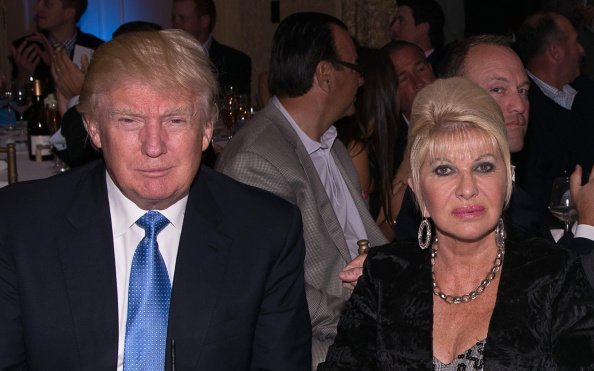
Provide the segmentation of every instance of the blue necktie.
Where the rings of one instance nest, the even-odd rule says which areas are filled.
[[[129,286],[124,358],[124,370],[128,371],[137,370],[164,370],[169,306],[171,291],[171,286],[166,266],[159,251],[156,238],[159,233],[169,222],[166,217],[156,211],[148,211],[135,223],[145,230],[145,235],[137,247],[133,257]]]

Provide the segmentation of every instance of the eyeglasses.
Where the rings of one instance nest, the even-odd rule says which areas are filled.
[[[350,69],[356,72],[362,77],[364,77],[364,72],[360,65],[351,63],[336,59],[334,59],[333,58],[332,63],[341,65]]]

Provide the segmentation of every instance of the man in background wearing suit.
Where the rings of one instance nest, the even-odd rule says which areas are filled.
[[[216,8],[213,0],[173,0],[172,20],[174,28],[181,29],[189,33],[197,39],[202,45],[215,67],[218,80],[221,88],[228,85],[237,85],[241,94],[250,94],[251,78],[251,60],[247,55],[240,51],[220,43],[211,36],[216,22]]]
[[[517,180],[520,185],[534,197],[541,211],[548,214],[548,208],[551,188],[555,177],[562,176],[564,172],[571,172],[579,163],[587,174],[594,165],[594,148],[592,139],[594,135],[594,81],[580,75],[580,61],[584,54],[584,50],[578,39],[578,35],[572,23],[562,15],[552,12],[538,12],[525,19],[517,34],[517,45],[519,53],[524,62],[532,85],[529,93],[530,107],[530,123],[526,136],[526,146],[521,155],[521,166]]]
[[[92,49],[97,48],[103,41],[93,35],[82,32],[76,25],[84,13],[87,7],[87,0],[46,0],[37,2],[35,6],[35,20],[37,32],[19,39],[12,44],[12,53],[14,64],[14,73],[18,83],[25,83],[31,77],[42,80],[46,92],[54,92],[52,75],[50,69],[54,58],[52,54],[58,46],[65,57],[72,59],[76,45]]]
[[[52,178],[10,186],[0,190],[0,369],[113,370],[168,370],[174,366],[184,370],[244,370],[248,369],[303,370],[310,365],[311,331],[304,289],[303,269],[304,249],[299,209],[269,193],[243,185],[200,165],[200,152],[208,146],[216,114],[216,81],[199,42],[180,30],[123,34],[96,50],[85,79],[78,108],[84,116],[88,133],[95,146],[103,151],[103,159]]]
[[[444,24],[445,20],[443,11],[439,3],[434,0],[401,0],[397,2],[398,7],[394,19],[391,24],[392,40],[397,41],[407,41],[416,44],[423,50],[428,61],[435,72],[442,57],[442,50],[445,41],[444,28]]]
[[[530,92],[537,87],[532,85],[519,57],[511,48],[508,38],[492,35],[470,37],[451,48],[444,71],[447,76],[459,76],[467,78],[485,89],[495,100],[500,107],[505,121],[507,138],[512,156],[523,149],[527,130],[533,123],[529,99]],[[507,223],[524,233],[552,239],[550,230],[531,194],[515,184],[509,206],[504,213]],[[588,192],[593,185],[580,185],[581,169],[573,173],[572,190],[579,213],[579,224],[575,238],[562,241],[564,245],[582,253],[594,250],[594,193]],[[594,272],[593,267],[585,271]]]
[[[355,45],[344,24],[336,18],[321,13],[297,13],[286,18],[278,27],[273,40],[269,77],[269,88],[274,97],[247,125],[246,129],[238,132],[227,145],[216,165],[217,169],[242,182],[270,191],[299,206],[302,214],[306,247],[305,268],[306,292],[313,331],[312,347],[313,369],[324,359],[329,345],[333,342],[341,308],[350,295],[350,290],[342,285],[338,275],[357,255],[357,240],[368,239],[372,246],[385,243],[385,238],[371,217],[362,198],[358,178],[346,149],[336,138],[336,130],[332,124],[340,118],[354,113],[354,103],[356,91],[363,81],[358,69]]]
[[[518,55],[511,49],[509,40],[503,36],[489,35],[482,35],[468,38],[455,44],[446,56],[443,70],[445,77],[464,77],[478,84],[492,96],[501,109],[505,121],[507,138],[512,155],[522,150],[527,129],[530,111],[529,92],[532,88],[524,67]],[[510,204],[503,215],[511,233],[515,232],[552,239],[550,230],[532,196],[515,184]],[[564,240],[564,244],[581,253],[594,252],[594,193],[588,192],[593,184],[580,185],[581,169],[573,174],[572,190],[580,216],[576,238]],[[421,219],[409,197],[396,222],[396,237],[402,239],[415,239],[417,235],[417,226]],[[594,278],[594,267],[586,268],[586,272]]]

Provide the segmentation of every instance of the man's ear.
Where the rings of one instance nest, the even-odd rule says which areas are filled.
[[[69,8],[64,8],[64,13],[66,18],[70,20],[74,23],[76,23],[76,12],[75,8],[67,7]]]
[[[560,61],[564,54],[563,46],[561,45],[560,41],[556,40],[549,43],[546,48],[546,52],[549,56],[552,59],[557,62]]]
[[[211,22],[211,18],[210,16],[205,14],[200,16],[200,22],[201,28],[205,29],[209,29]]]
[[[101,139],[99,131],[99,125],[97,121],[90,115],[83,115],[82,117],[85,128],[94,146],[98,149],[102,148]]]
[[[416,25],[416,26],[419,31],[423,34],[429,35],[431,26],[430,25],[428,22],[422,22]]]
[[[323,91],[329,92],[330,90],[333,68],[332,64],[328,61],[322,60],[317,65],[315,71],[314,77],[314,81]]]
[[[213,128],[214,126],[212,121],[211,121],[204,123],[202,129],[202,151],[206,150],[210,144],[213,132]]]

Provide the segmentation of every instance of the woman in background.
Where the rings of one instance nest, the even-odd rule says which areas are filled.
[[[393,212],[397,213],[391,204],[392,188],[392,180],[394,172],[398,165],[394,163],[395,151],[395,144],[397,136],[397,120],[400,118],[397,97],[398,80],[389,57],[385,51],[379,49],[365,48],[358,48],[358,62],[366,80],[357,95],[355,115],[343,119],[336,124],[339,139],[344,143],[352,159],[359,176],[363,197],[369,200],[370,212],[388,239],[393,240]]]
[[[411,174],[409,181],[424,219],[420,224],[418,243],[395,243],[371,249],[364,266],[363,273],[342,315],[334,345],[330,348],[326,361],[318,370],[395,370],[400,369],[433,370],[565,370],[592,369],[594,365],[594,301],[579,258],[569,251],[556,246],[543,239],[511,240],[506,238],[505,225],[501,215],[510,198],[512,188],[510,159],[503,118],[495,101],[480,87],[462,77],[435,81],[420,92],[413,105],[409,135]]]

